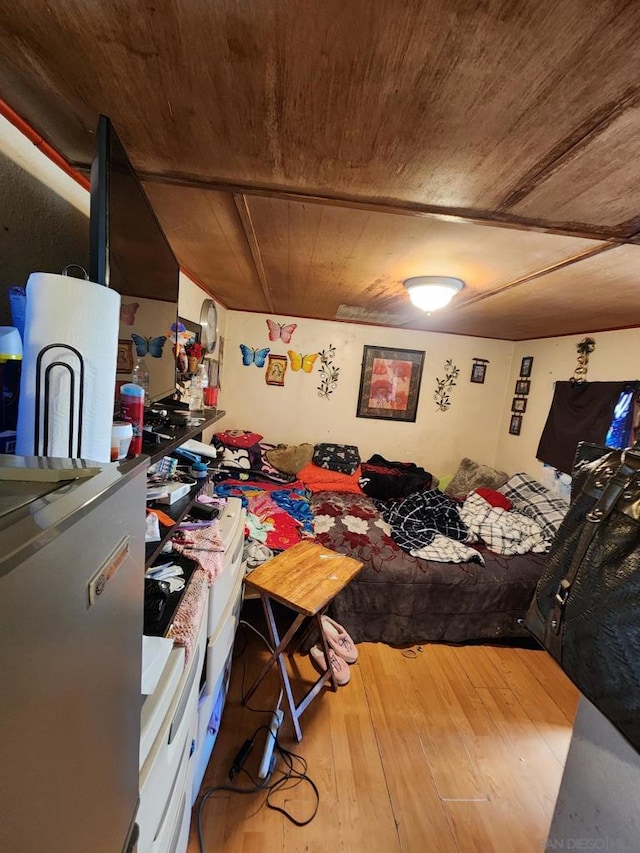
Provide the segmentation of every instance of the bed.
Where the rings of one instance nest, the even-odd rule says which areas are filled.
[[[546,553],[517,553],[506,556],[491,550],[481,541],[473,545],[478,555],[464,562],[445,562],[414,556],[395,542],[385,518],[385,503],[362,493],[353,477],[342,484],[331,475],[312,492],[306,475],[310,463],[297,474],[301,479],[288,483],[266,482],[254,460],[243,481],[230,479],[217,486],[218,495],[240,495],[250,507],[262,508],[263,513],[278,504],[277,516],[291,507],[298,524],[298,536],[290,537],[291,529],[287,525],[285,537],[273,533],[261,544],[250,538],[247,552],[254,555],[256,547],[266,550],[263,559],[269,556],[267,543],[280,542],[284,548],[309,535],[330,549],[359,559],[364,565],[362,572],[333,600],[328,613],[350,633],[355,642],[383,642],[394,646],[432,642],[460,643],[511,640],[529,637],[521,621],[532,599],[546,560]],[[524,475],[514,475],[505,489],[519,506],[546,528],[550,538],[567,510],[564,503],[553,501],[542,486]],[[248,528],[249,537],[265,535],[261,527],[264,517]]]
[[[330,609],[331,616],[346,628],[355,642],[379,641],[394,645],[434,642],[463,643],[478,640],[514,639],[527,636],[527,632],[519,623],[530,603],[545,560],[545,554],[533,554],[502,556],[480,547],[485,562],[445,563],[417,558],[400,548],[385,531],[381,514],[372,499],[364,495],[324,491],[312,496],[310,503],[313,515],[323,519],[323,525],[315,535],[320,543],[332,549],[355,557],[364,563],[363,571],[334,599]],[[335,523],[327,530],[323,530],[325,518],[331,518]]]

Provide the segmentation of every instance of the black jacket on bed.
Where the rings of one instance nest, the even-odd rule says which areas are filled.
[[[390,461],[378,454],[374,454],[366,463],[362,463],[359,484],[363,492],[373,498],[384,500],[403,498],[416,492],[430,489],[432,485],[432,474],[414,463]]]

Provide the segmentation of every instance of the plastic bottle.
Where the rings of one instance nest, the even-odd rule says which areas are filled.
[[[120,392],[122,420],[131,423],[133,433],[127,456],[129,458],[133,458],[142,452],[142,440],[144,417],[144,407],[145,393],[142,387],[133,383],[127,383],[121,387]]]
[[[189,407],[189,411],[199,411],[204,409],[204,389],[208,383],[208,380],[205,365],[201,364],[198,367],[191,380]]]
[[[196,479],[203,479],[207,477],[208,471],[208,465],[203,462],[192,462],[190,469],[190,475]]]
[[[141,387],[144,391],[146,400],[149,400],[150,379],[149,370],[146,361],[144,357],[138,357],[132,373],[132,383]]]

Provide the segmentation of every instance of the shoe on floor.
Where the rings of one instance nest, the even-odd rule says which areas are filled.
[[[336,683],[340,686],[346,685],[350,679],[350,670],[344,659],[340,657],[330,648],[329,651],[329,660]],[[327,671],[327,667],[324,652],[318,645],[313,645],[309,652],[311,660],[316,669],[322,673]]]
[[[355,663],[358,657],[358,651],[351,637],[344,628],[328,616],[322,615],[321,620],[323,629],[328,645],[341,657],[349,664]]]

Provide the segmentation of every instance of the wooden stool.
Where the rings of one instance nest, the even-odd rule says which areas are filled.
[[[246,577],[246,584],[258,591],[262,600],[273,651],[260,673],[245,695],[243,704],[247,703],[274,663],[278,662],[283,685],[297,740],[303,739],[298,719],[327,681],[334,692],[338,688],[332,668],[329,664],[329,650],[322,627],[321,617],[337,593],[341,591],[362,568],[363,564],[354,558],[342,555],[310,540],[304,540],[258,567]],[[312,617],[312,625],[317,627],[328,668],[317,680],[297,705],[294,699],[284,654],[292,655],[294,651],[292,644],[293,638],[302,622],[306,617]],[[282,639],[279,635],[271,603],[272,599],[284,605],[298,614]]]

